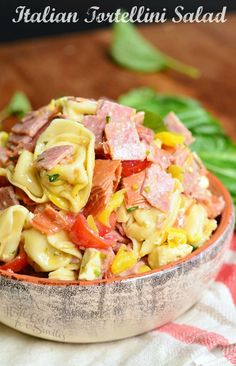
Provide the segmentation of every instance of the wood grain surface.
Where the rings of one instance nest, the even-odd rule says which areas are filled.
[[[194,66],[201,70],[201,77],[194,80],[172,71],[162,73],[144,74],[128,71],[114,64],[108,56],[108,47],[111,41],[111,31],[107,30],[53,37],[1,45],[0,50],[0,107],[5,105],[15,90],[23,90],[29,97],[35,109],[46,103],[52,98],[67,95],[72,95],[97,98],[103,96],[116,99],[119,95],[134,87],[149,86],[161,91],[192,96],[199,99],[221,119],[228,133],[236,140],[236,121],[235,117],[236,103],[236,70],[235,66],[236,54],[236,15],[229,15],[226,23],[214,24],[179,24],[167,23],[163,25],[149,25],[140,27],[143,34],[160,49],[168,54]]]

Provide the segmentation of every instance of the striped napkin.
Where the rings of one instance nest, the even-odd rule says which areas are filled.
[[[0,366],[7,366],[84,366],[150,366],[213,366],[236,365],[236,233],[227,254],[224,263],[214,283],[204,292],[200,301],[187,312],[175,321],[146,334],[121,341],[100,344],[80,345],[61,344],[38,339],[22,334],[0,324]]]

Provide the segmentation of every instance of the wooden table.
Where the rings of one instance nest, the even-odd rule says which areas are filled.
[[[143,34],[158,47],[163,51],[176,58],[197,67],[201,70],[201,78],[194,80],[173,71],[163,73],[143,74],[128,71],[117,66],[108,57],[108,47],[111,40],[111,32],[107,30],[84,33],[26,41],[18,43],[0,45],[0,107],[4,105],[16,89],[25,91],[35,108],[47,103],[51,98],[66,95],[73,95],[97,98],[103,96],[116,99],[119,95],[134,87],[149,86],[161,91],[179,94],[186,94],[198,98],[221,119],[227,131],[236,139],[236,104],[235,100],[236,92],[236,70],[235,66],[236,54],[235,40],[236,20],[236,15],[229,15],[226,24],[179,24],[149,25],[140,27]]]

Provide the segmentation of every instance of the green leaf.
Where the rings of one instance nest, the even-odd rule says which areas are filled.
[[[32,109],[29,100],[25,94],[26,93],[24,93],[20,91],[16,91],[13,95],[6,107],[0,112],[0,120],[2,120],[9,117],[13,115],[15,115],[20,118],[22,117],[28,112]]]
[[[141,35],[132,23],[114,22],[113,29],[113,40],[110,49],[110,53],[113,59],[120,65],[131,70],[145,72],[149,73],[159,71],[170,68],[192,77],[197,77],[199,74],[198,70],[190,66],[184,64],[168,56],[161,52],[150,43]]]
[[[197,152],[207,168],[221,180],[231,193],[234,202],[236,205],[236,145],[225,133],[218,120],[206,110],[202,106],[199,102],[188,97],[162,94],[148,88],[140,88],[131,91],[119,97],[119,102],[137,109],[146,111],[147,115],[145,119],[145,125],[151,128],[155,131],[160,128],[164,117],[171,111],[175,112],[181,120],[192,133],[196,140],[191,146],[192,150]]]
[[[143,110],[145,113],[144,122],[144,126],[148,127],[154,130],[156,133],[161,131],[166,130],[166,128],[164,124],[163,119],[158,115],[152,112],[143,109]]]

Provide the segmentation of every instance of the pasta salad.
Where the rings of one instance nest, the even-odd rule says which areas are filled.
[[[0,131],[0,269],[58,280],[94,280],[143,273],[170,263],[184,257],[205,243],[217,227],[216,218],[221,214],[224,207],[224,199],[211,193],[206,170],[198,156],[188,148],[194,139],[191,134],[174,113],[170,112],[164,119],[162,131],[156,133],[145,126],[145,113],[105,99],[96,100],[73,97],[64,97],[52,101],[46,106],[29,113],[21,120],[11,126]]]

